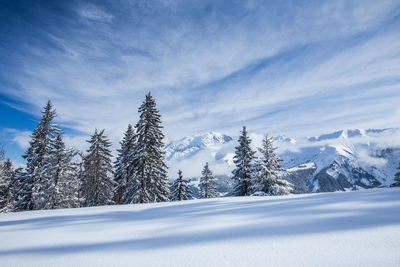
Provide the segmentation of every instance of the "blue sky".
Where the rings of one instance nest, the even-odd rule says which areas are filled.
[[[112,141],[117,144],[129,123],[134,123],[138,120],[137,109],[149,90],[155,96],[162,115],[167,141],[189,135],[215,131],[236,135],[243,125],[247,125],[250,132],[280,134],[297,137],[320,134],[344,128],[382,128],[399,126],[400,112],[400,1],[144,1],[29,1],[5,0],[0,2],[0,134],[8,156],[19,161],[32,131],[40,117],[40,110],[49,98],[53,101],[58,113],[57,121],[64,130],[67,143],[81,149],[85,148],[85,141],[95,128],[105,128]]]

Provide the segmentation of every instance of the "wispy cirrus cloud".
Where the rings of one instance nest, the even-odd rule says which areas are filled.
[[[78,13],[83,17],[90,20],[99,21],[111,22],[114,16],[99,8],[94,5],[86,5],[82,7],[81,7]]]

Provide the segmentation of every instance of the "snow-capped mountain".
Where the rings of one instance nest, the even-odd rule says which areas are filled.
[[[204,150],[215,151],[221,149],[222,145],[232,141],[233,139],[229,136],[215,132],[211,132],[203,135],[197,135],[183,138],[177,141],[169,143],[165,148],[166,160],[187,158],[192,156],[199,152]]]
[[[279,156],[283,159],[283,167],[289,170],[288,180],[295,184],[295,193],[312,192],[322,192],[365,188],[384,187],[393,183],[393,178],[400,160],[400,140],[394,137],[400,136],[400,129],[357,129],[353,130],[342,130],[317,136],[296,139],[285,136],[278,136],[274,138],[278,151]],[[220,133],[211,132],[207,134],[183,138],[166,146],[166,157],[170,162],[170,166],[177,165],[181,162],[186,162],[181,168],[185,171],[184,166],[199,166],[198,174],[205,158],[219,171],[219,175],[230,175],[233,168],[233,157],[237,139]],[[258,146],[262,136],[253,134],[254,145]]]
[[[288,179],[296,185],[297,192],[324,192],[350,189],[369,188],[389,186],[393,181],[394,174],[400,161],[400,148],[399,144],[387,142],[391,136],[399,135],[399,129],[373,129],[365,130],[358,129],[354,130],[343,130],[328,134],[307,138],[296,152],[286,151],[280,155],[283,159],[284,165],[291,174]]]

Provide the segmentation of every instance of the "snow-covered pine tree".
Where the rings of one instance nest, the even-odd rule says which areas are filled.
[[[32,134],[28,149],[23,157],[27,160],[27,165],[24,172],[21,172],[18,177],[19,190],[16,194],[17,199],[16,208],[19,210],[26,210],[39,209],[43,208],[47,198],[45,191],[47,182],[43,177],[43,169],[42,169],[45,159],[48,155],[50,143],[54,140],[55,136],[62,131],[53,122],[53,120],[56,116],[56,112],[53,108],[51,101],[49,100],[42,112],[42,118],[37,127]]]
[[[7,161],[1,161],[0,164],[0,212],[7,212],[13,210],[13,184],[15,177],[15,171],[14,171],[12,163],[10,159],[5,160]]]
[[[235,182],[233,194],[237,196],[245,196],[251,194],[251,183],[253,179],[254,173],[254,166],[255,152],[251,148],[251,141],[247,134],[247,131],[245,126],[244,126],[238,141],[240,145],[235,148],[234,164],[235,162],[236,167],[233,171],[233,176],[232,178]]]
[[[399,170],[395,175],[394,178],[394,182],[391,186],[390,184],[390,187],[400,187],[400,164],[399,165],[397,169],[398,170]]]
[[[173,183],[171,186],[171,197],[173,201],[177,201],[186,200],[192,199],[192,194],[191,190],[188,185],[190,181],[188,180],[183,179],[182,172],[180,169],[178,172],[178,177]]]
[[[44,166],[42,167],[44,176],[48,182],[46,193],[48,197],[44,206],[45,209],[66,208],[79,207],[78,194],[79,186],[77,174],[77,167],[73,160],[77,153],[74,149],[67,149],[62,139],[61,134],[58,134],[55,140],[51,143],[49,155],[46,158]]]
[[[135,126],[136,130],[136,143],[134,151],[132,154],[132,159],[130,167],[131,175],[127,185],[127,196],[126,203],[141,203],[169,201],[170,197],[169,186],[167,175],[167,167],[164,161],[163,142],[164,135],[162,132],[161,117],[156,107],[156,103],[152,96],[148,93],[145,100],[139,108],[140,118],[138,122]]]
[[[4,155],[5,153],[3,147],[1,143],[0,144],[0,210],[1,212],[3,208],[7,206],[7,199],[9,188],[10,181],[5,173],[4,164],[5,166]]]
[[[267,134],[263,140],[263,144],[262,148],[257,148],[261,154],[261,158],[257,162],[258,168],[258,173],[252,187],[255,194],[260,195],[283,195],[291,193],[293,190],[293,185],[284,179],[286,175],[286,171],[281,168],[281,163],[282,161],[275,153],[276,148],[273,147],[273,137],[269,138]]]
[[[204,167],[202,171],[202,176],[200,179],[199,187],[200,191],[200,197],[203,198],[213,198],[218,196],[218,194],[216,186],[216,179],[214,178],[209,166],[208,162],[207,162]]]
[[[15,187],[14,198],[14,210],[17,211],[32,210],[33,208],[32,193],[33,183],[34,185],[33,175],[31,175],[25,170],[27,169],[20,169],[20,170],[16,175]]]
[[[114,202],[117,204],[126,204],[126,190],[127,182],[130,177],[131,172],[130,170],[131,168],[132,154],[134,150],[136,142],[135,132],[131,124],[129,124],[127,130],[124,135],[122,142],[120,142],[121,148],[116,151],[118,151],[118,155],[115,162],[115,175],[114,180],[116,184],[114,191]]]
[[[107,137],[104,134],[104,130],[98,132],[96,128],[95,132],[87,142],[91,144],[87,152],[88,153],[84,158],[84,165],[82,187],[82,196],[84,199],[84,206],[96,206],[112,204],[113,190],[114,186],[113,177],[113,168],[111,158],[111,152],[109,148],[111,144]]]
[[[83,194],[84,174],[85,176],[84,167],[84,155],[82,152],[78,152],[78,156],[79,160],[77,162],[77,170],[78,188],[79,188],[78,193],[78,201],[79,207],[84,207],[85,205],[85,199],[83,198],[84,192]]]

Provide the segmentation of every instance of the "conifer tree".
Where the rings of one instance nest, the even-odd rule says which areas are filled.
[[[397,169],[398,170],[399,170],[395,175],[394,178],[394,183],[390,186],[393,187],[400,187],[400,164],[399,165]]]
[[[29,174],[26,170],[27,169],[21,169],[16,175],[15,187],[14,200],[14,210],[16,211],[33,210],[32,191],[34,183],[33,176]]]
[[[5,164],[4,159],[4,155],[5,153],[2,145],[0,143],[0,212],[7,204],[7,197],[9,189],[9,186],[10,182],[5,172],[5,167],[4,169]]]
[[[202,176],[200,179],[199,190],[200,188],[200,194],[201,198],[213,198],[218,196],[218,194],[216,186],[216,181],[210,169],[209,170],[209,165],[207,161],[202,171]]]
[[[84,167],[84,155],[82,152],[78,152],[78,157],[79,159],[76,164],[77,164],[77,171],[78,189],[78,203],[79,207],[84,207],[85,205],[85,200],[83,197],[84,193],[83,192],[84,186],[83,188],[84,180],[84,174],[85,176]]]
[[[182,172],[180,169],[178,172],[178,177],[173,183],[171,186],[171,197],[173,201],[177,201],[186,200],[192,199],[192,194],[191,190],[188,185],[190,181],[188,180],[183,179]]]
[[[111,144],[107,137],[104,134],[104,130],[98,132],[96,128],[95,132],[87,142],[91,144],[87,152],[88,153],[84,158],[84,164],[82,187],[82,196],[84,199],[84,206],[97,206],[111,204],[113,203],[112,199],[113,195],[112,196],[114,185],[113,178],[113,171],[111,157],[111,152],[109,148]]]
[[[14,171],[12,163],[10,159],[7,159],[7,160],[3,162],[2,160],[0,163],[0,212],[5,212],[14,210],[13,209],[13,185],[15,177],[15,171]]]
[[[116,187],[114,191],[114,202],[117,204],[124,204],[126,201],[126,188],[128,181],[130,177],[131,171],[132,154],[134,150],[136,142],[135,132],[131,124],[129,124],[126,132],[125,132],[123,140],[120,144],[121,148],[117,150],[118,154],[117,158],[115,162],[115,175],[114,180],[116,184]]]
[[[237,196],[245,196],[251,194],[251,184],[254,174],[254,166],[255,152],[250,148],[251,140],[247,135],[247,131],[245,126],[244,126],[238,141],[240,145],[235,148],[234,164],[235,163],[237,168],[232,171],[233,175],[232,179],[237,183],[234,185],[233,194]]]
[[[53,108],[51,101],[49,100],[42,112],[42,118],[38,125],[32,134],[28,149],[23,157],[27,160],[27,165],[25,171],[20,173],[18,178],[19,190],[17,193],[17,201],[16,205],[18,210],[29,210],[42,208],[46,200],[45,189],[46,191],[47,182],[43,176],[43,167],[45,160],[49,153],[50,144],[58,133],[62,132],[53,121],[56,116],[56,112]]]
[[[260,195],[283,195],[291,193],[293,190],[292,184],[285,180],[286,173],[281,167],[281,163],[282,161],[275,153],[276,148],[273,147],[273,137],[269,138],[267,134],[263,140],[263,147],[258,149],[261,154],[261,158],[257,161],[258,169],[258,174],[253,185],[253,191]]]
[[[169,187],[167,175],[167,167],[164,161],[163,142],[164,134],[162,133],[161,116],[156,107],[156,103],[152,96],[148,93],[145,100],[139,108],[140,117],[138,122],[135,126],[136,130],[136,143],[135,148],[132,154],[132,159],[130,168],[131,174],[127,187],[127,203],[141,203],[154,202],[169,201],[170,197]]]
[[[78,189],[77,168],[76,163],[73,162],[73,159],[77,153],[75,150],[66,148],[62,138],[61,134],[58,134],[55,140],[51,143],[51,147],[49,155],[46,159],[43,168],[43,172],[48,184],[46,188],[45,195],[47,196],[45,204],[43,208],[47,209],[60,208],[67,208],[78,207]]]

